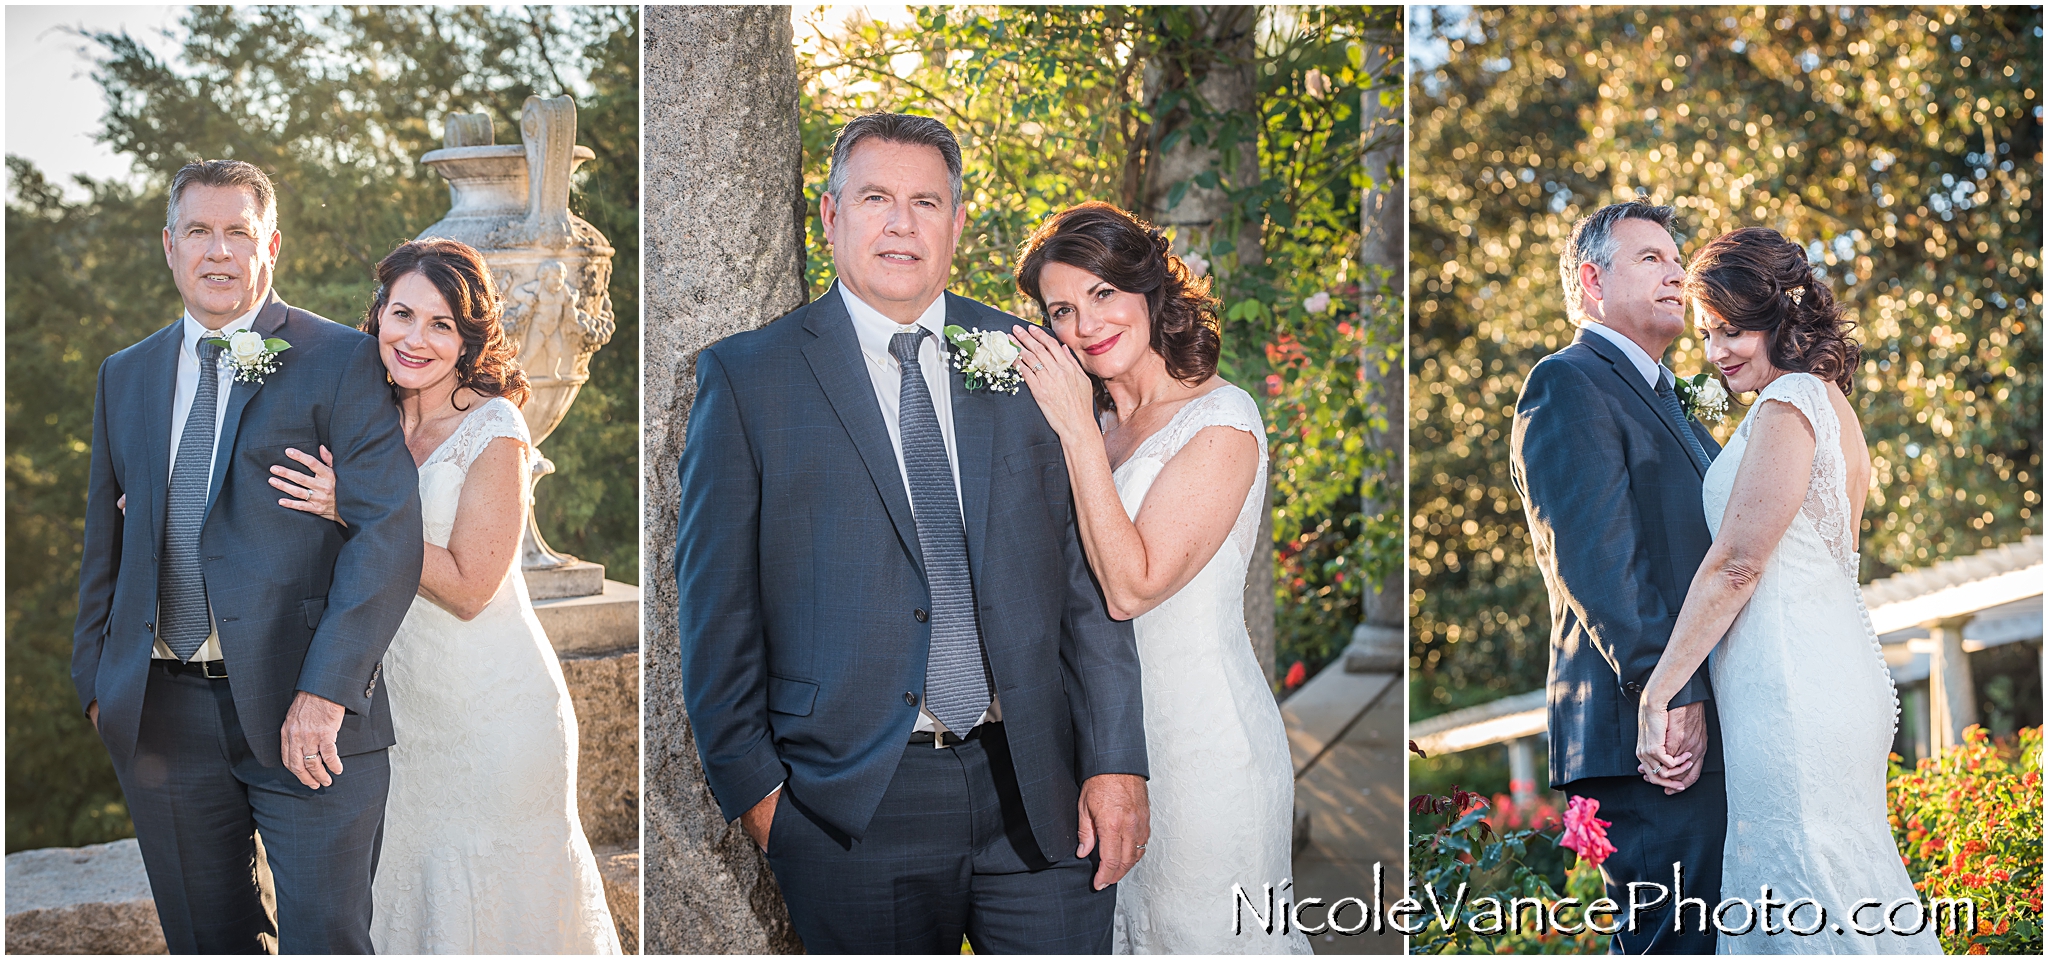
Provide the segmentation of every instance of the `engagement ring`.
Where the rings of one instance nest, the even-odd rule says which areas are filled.
[[[1042,364],[1034,362],[1030,365],[1035,372],[1042,372],[1043,368]]]

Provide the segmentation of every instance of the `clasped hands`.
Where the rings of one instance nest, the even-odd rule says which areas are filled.
[[[1674,708],[1655,703],[1645,696],[1638,710],[1638,770],[1648,782],[1663,787],[1667,795],[1673,795],[1693,785],[1699,778],[1707,745],[1705,701],[1697,702]]]
[[[1100,890],[1121,880],[1137,862],[1149,840],[1149,800],[1145,778],[1128,774],[1099,774],[1083,782],[1078,800],[1079,842],[1075,857],[1083,857],[1100,848],[1099,866],[1093,879],[1093,889]],[[740,816],[740,826],[759,849],[766,852],[773,818],[783,790],[777,789]]]

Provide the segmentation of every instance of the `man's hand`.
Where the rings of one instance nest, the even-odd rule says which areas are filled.
[[[765,855],[772,823],[782,791],[779,787],[741,815],[740,821],[742,829]]]
[[[1100,846],[1100,863],[1093,882],[1098,891],[1121,880],[1143,855],[1143,847],[1149,840],[1149,806],[1147,784],[1144,778],[1128,774],[1102,774],[1087,779],[1082,785],[1079,798],[1079,844],[1076,857],[1084,857]]]
[[[1666,740],[1666,752],[1675,755],[1691,756],[1691,764],[1676,776],[1676,786],[1666,785],[1666,795],[1677,793],[1693,785],[1703,772],[1708,740],[1705,711],[1706,701],[1701,701],[1670,709]]]
[[[98,729],[97,720],[99,709],[95,698],[88,706],[86,711],[96,733]]]
[[[1655,709],[1646,703],[1639,711],[1639,770],[1647,781],[1664,788],[1667,796],[1686,790],[1697,781],[1703,769],[1707,737],[1705,718],[1705,701],[1666,710]]]
[[[343,772],[343,766],[337,752],[336,738],[346,711],[340,704],[300,690],[289,708],[281,733],[282,763],[300,782],[313,789],[332,785],[332,776]]]

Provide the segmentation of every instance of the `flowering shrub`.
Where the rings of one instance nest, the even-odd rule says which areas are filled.
[[[1536,898],[1547,906],[1565,896],[1576,898],[1581,908],[1560,911],[1559,918],[1567,924],[1583,924],[1583,905],[1603,896],[1603,882],[1595,864],[1582,860],[1566,874],[1566,893],[1561,895],[1531,862],[1557,850],[1561,828],[1548,803],[1533,811],[1519,811],[1511,804],[1497,804],[1454,786],[1449,796],[1419,795],[1411,801],[1410,865],[1415,884],[1408,894],[1421,902],[1428,925],[1410,941],[1412,954],[1472,953],[1551,954],[1606,953],[1608,938],[1583,929],[1576,935],[1529,929],[1533,913],[1524,912],[1519,926],[1490,935],[1473,930],[1492,928],[1478,899]],[[1546,829],[1513,828],[1498,830],[1491,820],[1532,822]],[[1424,832],[1430,818],[1443,821],[1434,831]],[[1449,929],[1438,920],[1438,907]]]
[[[1981,726],[1966,729],[1963,744],[1939,758],[1921,759],[1912,772],[1895,765],[1888,789],[1890,822],[1904,862],[1922,900],[1968,897],[1977,904],[1976,930],[1941,933],[1945,952],[2042,955],[2042,864],[2043,797],[2041,783],[2042,729],[2022,729],[2012,741],[1994,742]]]

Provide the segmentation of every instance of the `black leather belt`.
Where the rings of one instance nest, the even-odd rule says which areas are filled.
[[[223,660],[218,660],[183,662],[172,659],[154,658],[152,662],[163,667],[171,675],[182,675],[189,674],[202,676],[208,679],[228,679]]]
[[[992,727],[1000,723],[1000,720],[976,725],[964,738],[949,731],[944,732],[940,746],[951,747],[969,740],[977,740]],[[931,745],[937,738],[934,731],[914,731],[907,742],[912,745]]]

